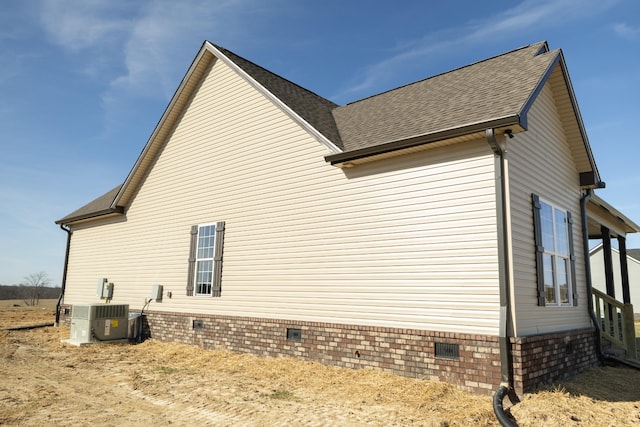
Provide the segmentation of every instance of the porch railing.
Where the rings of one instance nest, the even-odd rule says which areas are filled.
[[[607,340],[614,346],[622,349],[626,351],[626,357],[630,359],[637,360],[635,333],[634,316],[633,305],[622,303],[600,291],[593,289],[594,307],[599,324],[600,334],[601,338]]]

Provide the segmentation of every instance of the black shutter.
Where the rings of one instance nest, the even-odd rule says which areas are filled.
[[[534,223],[534,237],[536,260],[537,290],[538,306],[546,306],[546,299],[544,281],[544,269],[543,258],[544,248],[542,242],[541,220],[540,213],[541,207],[539,198],[536,194],[532,194],[533,217]]]
[[[573,297],[573,305],[576,306],[578,305],[578,298],[576,278],[575,258],[573,236],[573,222],[571,213],[567,210],[567,219],[568,241],[569,246],[570,266],[571,282]]]
[[[194,279],[195,269],[196,255],[197,245],[198,225],[192,225],[190,233],[190,245],[188,263],[188,272],[187,285],[186,292],[187,296],[193,296],[194,292]]]
[[[212,294],[213,297],[221,297],[221,287],[222,265],[223,251],[225,223],[226,222],[222,221],[216,223],[215,240],[213,273]]]

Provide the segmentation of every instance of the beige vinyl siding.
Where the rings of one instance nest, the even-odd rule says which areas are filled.
[[[326,148],[222,62],[216,60],[126,212],[126,221],[104,221],[100,226],[85,224],[74,227],[65,303],[96,302],[94,287],[98,277],[106,277],[115,284],[114,303],[127,303],[137,310],[150,295],[153,284],[161,284],[174,295],[161,303],[151,302],[150,310],[287,319],[497,335],[499,306],[493,155],[484,139],[414,153],[342,170],[325,163]],[[217,221],[226,221],[221,298],[185,296],[190,226]]]
[[[522,336],[588,327],[589,320],[586,306],[587,302],[583,246],[581,227],[579,175],[575,165],[558,116],[551,89],[548,83],[540,93],[528,115],[529,131],[517,135],[509,143],[508,157],[509,161],[513,254],[513,272],[515,291],[515,318],[516,336]],[[537,305],[537,295],[532,205],[531,198],[532,193],[561,209],[570,211],[573,218],[573,239],[576,258],[576,275],[578,298],[578,307],[541,307]]]
[[[180,118],[180,111],[190,100],[192,96],[197,89],[198,83],[205,72],[212,66],[212,62],[216,60],[214,56],[208,51],[203,51],[201,58],[195,60],[195,66],[188,71],[189,78],[185,78],[178,89],[177,94],[161,118],[159,125],[151,138],[163,139],[168,137],[171,129]],[[126,205],[134,193],[144,175],[135,173],[140,168],[146,168],[153,162],[160,146],[152,144],[145,147],[139,159],[127,179],[130,185],[123,186],[123,191],[120,201],[122,205]]]

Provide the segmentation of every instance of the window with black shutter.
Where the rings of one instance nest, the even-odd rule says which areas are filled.
[[[225,221],[220,221],[215,223],[191,226],[191,232],[189,262],[186,294],[190,296],[212,296],[217,297],[221,296],[221,287],[223,244],[225,225]]]
[[[560,209],[555,206],[540,199],[536,194],[532,194],[532,199],[534,226],[534,236],[536,260],[537,288],[538,306],[566,306],[577,305],[578,297],[575,291],[575,257],[573,243],[572,216],[570,212]]]

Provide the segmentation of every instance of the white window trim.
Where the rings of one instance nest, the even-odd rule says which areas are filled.
[[[556,253],[554,248],[551,250],[544,246],[543,255],[548,255],[552,257],[553,265],[556,266],[558,256],[566,261],[566,271],[568,287],[567,289],[568,297],[568,301],[563,303],[560,297],[560,291],[558,277],[558,269],[554,268],[553,272],[554,288],[556,302],[545,301],[545,306],[550,307],[574,307],[573,297],[574,287],[573,278],[571,272],[571,256],[572,248],[569,248],[569,254],[564,254]],[[552,221],[554,246],[557,246],[556,237],[556,219],[555,215],[556,211],[561,211],[567,220],[566,214],[568,210],[566,208],[562,208],[558,205],[540,197],[541,209],[543,203],[552,208]],[[568,246],[571,241],[569,235],[569,227],[566,222],[564,225]],[[542,220],[540,226],[542,229]],[[543,268],[544,271],[544,263]]]
[[[193,295],[197,297],[211,297],[213,290],[213,284],[215,271],[214,260],[216,249],[217,242],[216,235],[217,228],[216,221],[212,223],[198,224],[198,232],[196,236],[196,245],[195,252],[196,250],[195,261],[194,276],[193,280],[194,286],[194,291]],[[214,238],[214,244],[211,257],[202,258],[198,257],[200,238],[200,232],[203,227],[207,227],[212,225],[214,228],[213,234]],[[211,275],[208,293],[201,293],[197,292],[198,288],[198,267],[200,261],[211,261]]]

